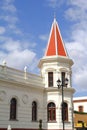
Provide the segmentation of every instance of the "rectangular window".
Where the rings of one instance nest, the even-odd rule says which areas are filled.
[[[49,87],[53,87],[53,72],[48,72],[48,85]]]
[[[65,84],[65,72],[61,72],[63,73],[61,74],[62,76],[61,78],[62,82],[63,87]]]
[[[78,106],[79,112],[83,112],[83,106],[79,106],[79,108]]]

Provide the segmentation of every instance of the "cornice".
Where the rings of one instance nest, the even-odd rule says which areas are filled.
[[[38,66],[40,69],[44,62],[45,63],[49,63],[54,62],[65,63],[69,64],[71,67],[74,63],[71,58],[70,60],[68,57],[60,56],[45,56],[47,57],[42,57],[44,58],[40,59]]]
[[[8,79],[0,78],[0,83],[4,84],[4,86],[8,85],[12,86],[12,85],[17,87],[30,88],[35,89],[44,90],[44,84],[39,84],[28,82],[25,80],[25,82],[21,82],[14,80]]]
[[[44,91],[47,92],[62,92],[62,91],[61,87],[59,90],[57,87],[48,87],[50,88],[45,88]],[[65,92],[69,92],[74,93],[75,91],[75,89],[73,88],[63,88],[64,93]]]

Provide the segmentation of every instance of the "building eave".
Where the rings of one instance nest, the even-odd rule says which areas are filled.
[[[48,56],[46,57],[42,57],[44,58],[40,59],[38,66],[40,69],[43,64],[44,63],[57,62],[64,63],[68,63],[71,67],[74,63],[71,58],[70,60],[68,57],[60,56]]]
[[[26,87],[29,88],[35,89],[44,90],[44,84],[38,84],[30,82],[25,82],[27,81],[23,82],[22,82],[14,80],[8,79],[0,78],[0,83],[2,84],[6,83],[6,86],[8,84],[10,86],[14,85],[12,86],[14,86],[26,88]]]
[[[45,88],[44,91],[47,92],[62,92],[62,91],[61,87],[59,90],[57,87],[48,87],[50,88]],[[75,93],[75,89],[73,88],[64,88],[64,90],[63,88],[64,92],[68,92],[66,93],[71,92],[72,94]]]

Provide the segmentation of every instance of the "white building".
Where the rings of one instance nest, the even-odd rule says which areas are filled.
[[[85,127],[86,130],[87,128],[87,96],[83,97],[77,97],[73,98],[74,112],[74,127],[78,129],[79,128]]]
[[[42,122],[42,126],[43,130],[60,130],[63,128],[62,117],[62,102],[64,106],[64,112],[63,116],[64,126],[66,130],[72,130],[73,128],[73,104],[72,106],[73,100],[73,94],[75,91],[72,87],[71,80],[72,76],[72,70],[71,68],[73,64],[73,62],[69,57],[62,39],[58,25],[58,24],[55,18],[54,19],[51,29],[49,38],[48,43],[45,54],[39,62],[38,67],[39,67],[41,71],[40,75],[36,75],[26,72],[26,68],[22,71],[14,69],[9,67],[5,64],[0,66],[0,130],[6,130],[8,125],[9,125],[16,130],[38,130],[39,126],[39,122],[38,122],[41,118]],[[57,80],[60,79],[63,85],[64,103],[62,101],[62,88],[58,89],[57,84]],[[65,79],[68,78],[69,83],[65,85]]]
[[[86,96],[84,97],[75,97],[73,98],[74,110],[80,112],[86,112],[87,114],[87,97]]]

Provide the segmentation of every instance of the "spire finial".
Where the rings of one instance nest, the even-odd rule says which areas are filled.
[[[54,18],[56,18],[56,13],[54,11]]]
[[[56,12],[54,10],[54,23],[56,23]]]
[[[56,16],[54,12],[54,19],[53,23],[56,23]]]
[[[54,20],[56,20],[56,13],[54,11]]]

